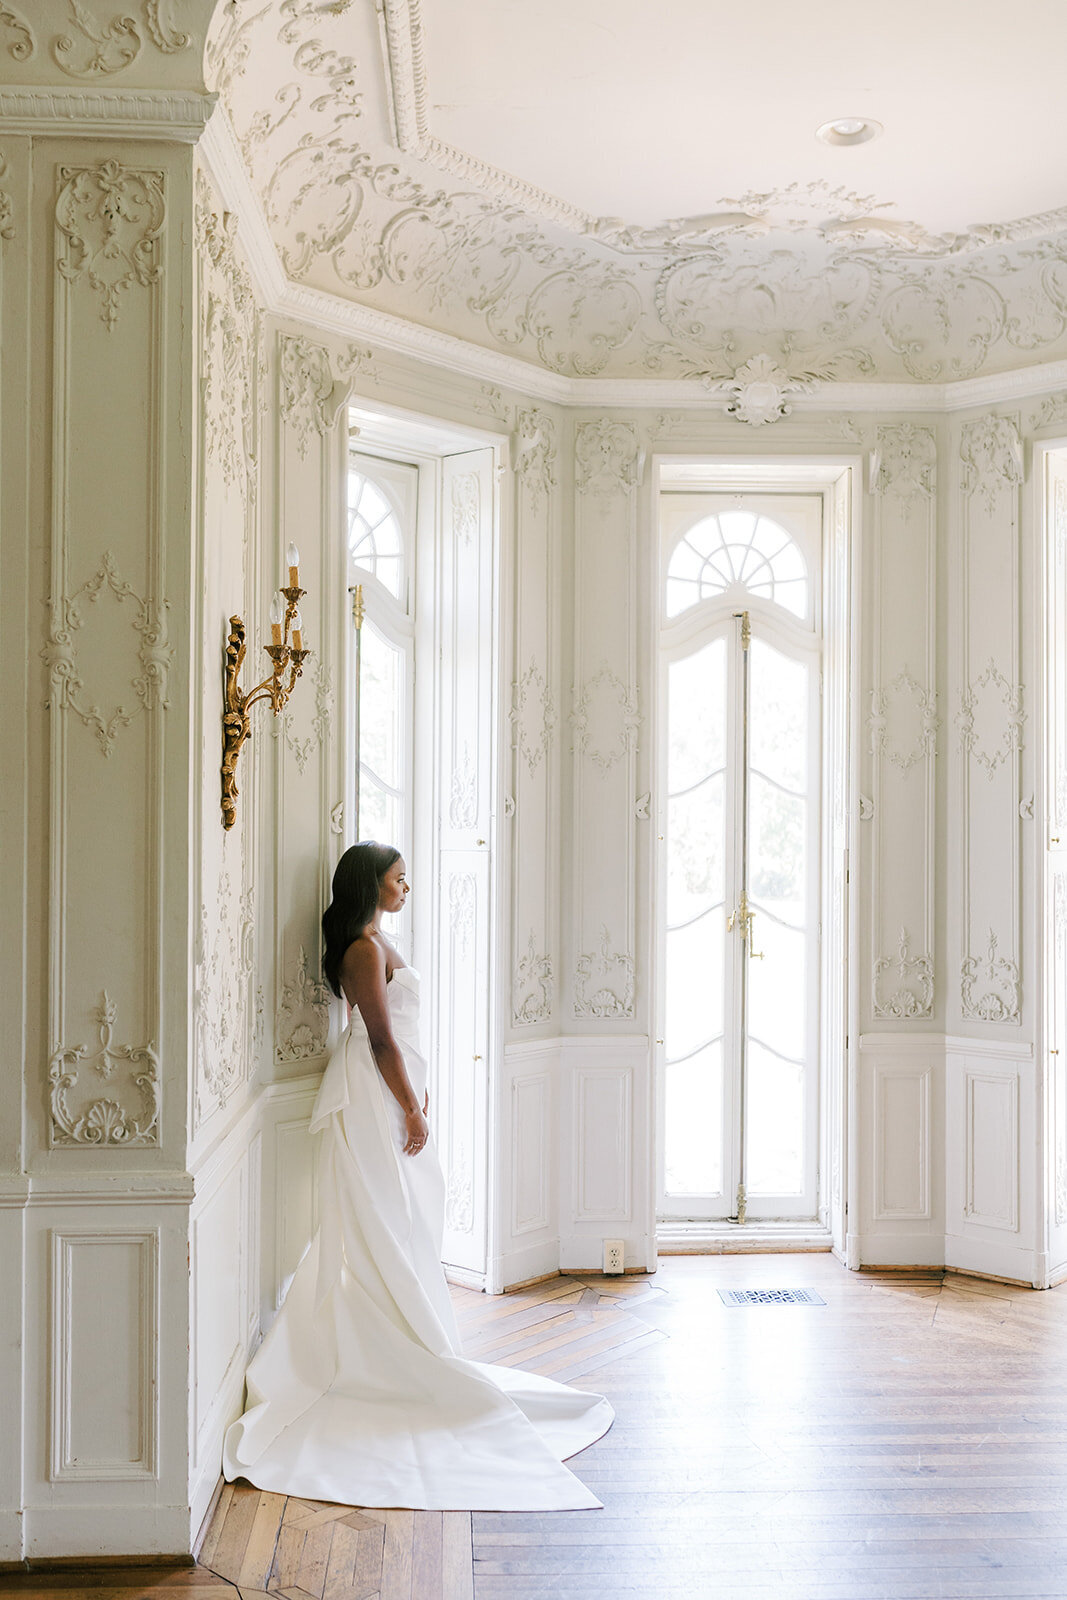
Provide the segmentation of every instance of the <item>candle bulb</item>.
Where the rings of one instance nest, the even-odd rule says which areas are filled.
[[[280,596],[275,593],[270,610],[270,618],[272,637],[272,645],[281,646],[283,642],[282,633],[282,627],[284,612]]]
[[[302,649],[302,617],[298,606],[294,613],[292,621],[293,632],[292,637],[293,649],[298,651]]]
[[[289,571],[289,587],[299,587],[299,577],[298,573],[299,563],[299,550],[291,541],[288,546],[286,558]]]

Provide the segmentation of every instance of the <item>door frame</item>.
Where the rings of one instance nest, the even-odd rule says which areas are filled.
[[[662,781],[662,710],[666,676],[659,646],[662,577],[659,505],[665,470],[687,468],[684,488],[715,493],[819,493],[823,496],[822,637],[824,684],[822,712],[823,775],[821,837],[821,1018],[818,1095],[817,1215],[810,1220],[739,1223],[656,1217],[662,1178],[660,1146],[664,987],[660,955],[665,919],[665,887],[657,825],[648,855],[645,886],[649,910],[645,956],[651,980],[649,1134],[656,1177],[651,1196],[651,1228],[662,1247],[695,1252],[767,1248],[770,1234],[778,1248],[824,1246],[852,1267],[857,1252],[849,1240],[849,1219],[858,1215],[851,1150],[857,1148],[858,963],[850,958],[849,929],[857,927],[857,886],[849,869],[860,812],[859,773],[861,702],[859,628],[861,585],[860,510],[864,485],[864,457],[859,453],[775,455],[681,451],[654,454],[645,517],[645,615],[642,623],[654,724],[649,742],[651,789],[658,803]]]

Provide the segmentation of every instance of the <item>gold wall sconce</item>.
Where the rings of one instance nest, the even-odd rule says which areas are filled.
[[[223,827],[228,830],[235,822],[238,791],[235,779],[235,769],[242,746],[251,733],[250,712],[252,705],[268,700],[275,717],[284,708],[302,671],[303,663],[311,652],[303,647],[302,626],[299,601],[307,592],[299,586],[299,552],[293,543],[287,549],[289,584],[279,589],[272,603],[270,614],[272,642],[264,647],[272,661],[272,670],[269,676],[245,694],[240,690],[238,679],[246,651],[245,625],[240,617],[230,616],[230,630],[224,652],[224,710],[223,715],[222,806]],[[280,597],[285,596],[284,609]]]

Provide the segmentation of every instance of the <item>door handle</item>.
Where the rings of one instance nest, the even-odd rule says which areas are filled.
[[[751,959],[765,959],[765,952],[756,952],[752,946],[752,922],[756,913],[749,906],[747,892],[742,890],[738,908],[727,915],[727,931],[732,931],[737,926]]]

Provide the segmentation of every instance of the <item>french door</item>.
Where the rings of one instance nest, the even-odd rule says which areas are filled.
[[[661,916],[660,1212],[665,1217],[747,1221],[765,1218],[812,1217],[816,1214],[819,1014],[820,652],[813,605],[782,604],[728,572],[729,581],[705,586],[664,631],[664,719],[666,727],[660,798],[664,903]],[[786,545],[790,534],[780,524],[746,510],[747,528],[757,543]],[[741,516],[714,518],[714,536],[704,528],[703,544],[746,532]]]

